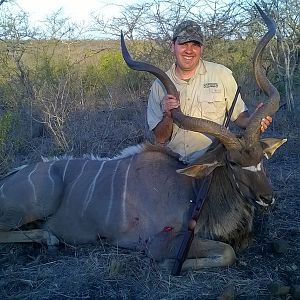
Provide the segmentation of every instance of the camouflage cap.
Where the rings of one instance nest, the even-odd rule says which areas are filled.
[[[173,41],[177,40],[179,44],[180,44],[192,41],[199,42],[202,46],[204,43],[204,37],[201,30],[200,26],[194,21],[190,20],[186,20],[181,23],[175,28],[173,36]]]

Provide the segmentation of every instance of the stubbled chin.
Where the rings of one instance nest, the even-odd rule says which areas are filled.
[[[194,69],[196,67],[192,64],[184,64],[182,67],[183,70],[190,71]]]
[[[182,66],[186,68],[194,68],[196,65],[194,60],[184,60],[183,58],[182,62]]]

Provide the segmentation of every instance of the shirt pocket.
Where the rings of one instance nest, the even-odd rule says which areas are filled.
[[[226,104],[223,93],[222,94],[222,89],[211,87],[212,88],[207,88],[207,89],[203,95],[201,102],[202,117],[209,120],[219,123],[222,123],[225,115],[226,108]]]

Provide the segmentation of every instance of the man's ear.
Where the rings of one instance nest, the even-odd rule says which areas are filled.
[[[203,57],[204,47],[203,45],[200,45],[201,50],[200,51],[200,57]]]
[[[222,163],[215,160],[216,161],[214,161],[210,163],[204,163],[200,164],[194,163],[196,164],[191,164],[185,168],[176,170],[176,172],[182,174],[192,177],[196,178],[200,178],[208,175],[217,167],[222,165]]]
[[[266,158],[268,159],[272,157],[272,156],[279,147],[287,141],[287,139],[268,138],[267,138],[263,139],[260,140],[260,141],[263,147],[263,152]]]

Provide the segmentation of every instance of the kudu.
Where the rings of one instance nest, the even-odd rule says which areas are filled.
[[[147,143],[130,148],[127,153],[112,159],[93,159],[92,157],[55,159],[25,166],[9,174],[0,180],[0,239],[12,242],[46,240],[48,235],[57,237],[59,241],[78,244],[96,242],[99,237],[107,239],[110,243],[126,248],[144,250],[147,255],[167,266],[175,259],[183,234],[187,227],[190,202],[195,200],[195,184],[205,175],[212,173],[212,182],[195,231],[195,237],[183,268],[200,268],[229,265],[235,261],[235,250],[247,244],[251,234],[254,209],[254,205],[268,206],[273,203],[273,192],[262,165],[263,156],[269,158],[284,141],[275,139],[260,139],[260,121],[262,117],[274,114],[279,106],[279,93],[270,83],[262,70],[261,59],[264,48],[275,33],[275,24],[266,14],[259,10],[269,30],[257,45],[254,56],[254,70],[257,81],[262,90],[269,96],[270,101],[258,111],[242,137],[237,137],[226,128],[209,121],[185,116],[178,108],[172,112],[175,122],[186,129],[209,134],[219,139],[219,145],[188,166],[179,161],[176,156],[165,148]],[[131,68],[151,72],[161,80],[170,94],[177,94],[176,89],[165,73],[154,66],[132,60],[127,50],[122,36],[121,43],[125,60]],[[44,225],[41,230],[23,232],[16,229],[25,224],[37,220]],[[54,242],[50,237],[48,243]]]

